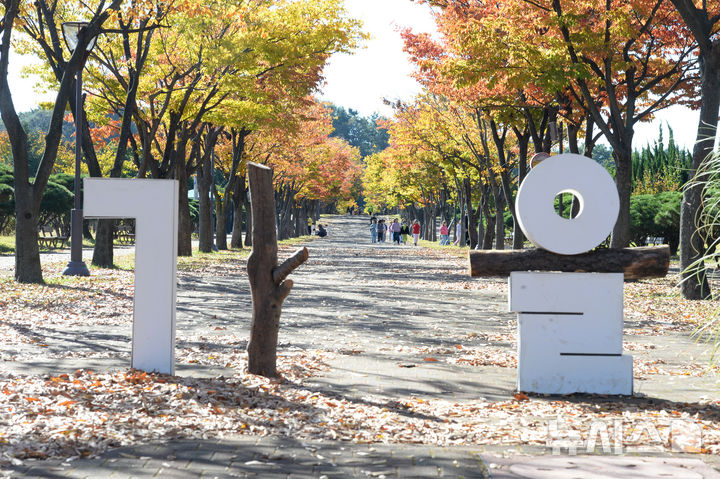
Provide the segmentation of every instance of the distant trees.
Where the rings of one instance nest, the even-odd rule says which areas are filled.
[[[343,107],[331,105],[332,113],[332,123],[333,131],[329,136],[342,138],[348,142],[351,146],[358,148],[360,155],[364,158],[370,155],[381,151],[388,147],[389,143],[389,135],[386,129],[380,125],[380,117],[376,114],[369,117],[360,116],[356,110],[350,109],[347,110]]]
[[[669,128],[669,137],[667,146],[664,145],[663,136],[663,128],[660,126],[658,139],[651,145],[647,145],[640,150],[633,153],[632,162],[632,189],[633,195],[640,194],[652,194],[664,191],[679,191],[688,181],[691,169],[692,155],[688,150],[679,148],[674,139],[673,130]]]
[[[84,86],[88,94],[82,147],[90,176],[176,178],[183,186],[194,173],[210,173],[199,183],[203,189],[199,206],[192,208],[185,194],[180,194],[180,254],[190,254],[190,235],[195,212],[206,240],[211,208],[209,179],[216,175],[210,163],[220,140],[240,131],[243,138],[259,129],[286,127],[289,137],[304,119],[302,109],[318,86],[325,63],[332,53],[351,50],[363,37],[359,22],[348,17],[340,0],[235,0],[205,3],[140,1],[123,4],[118,1],[83,4],[80,10],[64,2],[3,0],[4,20],[0,26],[0,108],[8,142],[0,141],[0,154],[9,153],[14,170],[13,196],[17,221],[16,280],[42,282],[37,245],[38,210],[51,173],[65,167],[62,128],[68,100],[73,99],[75,75],[88,59]],[[48,87],[60,89],[50,113],[34,112],[24,122],[14,109],[7,80],[11,44],[24,53],[34,54],[44,62],[38,70]],[[239,142],[226,171],[226,185],[212,194],[227,195],[243,217],[244,142]],[[62,22],[80,17],[90,21],[75,52],[68,55],[59,29]],[[107,223],[99,226],[93,264],[112,264],[112,235]],[[88,57],[83,47],[102,30],[97,46]],[[228,211],[228,201],[223,200],[219,213]],[[18,42],[14,28],[26,36]],[[9,187],[3,187],[3,198],[8,195]],[[74,114],[75,102],[70,102],[70,109]]]

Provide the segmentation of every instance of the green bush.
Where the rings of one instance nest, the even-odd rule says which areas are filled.
[[[676,254],[679,240],[679,218],[682,193],[675,191],[668,191],[650,195],[652,194],[635,195],[631,197],[630,208],[632,242],[639,246],[643,245],[646,237],[663,237],[670,247],[672,256]]]
[[[49,181],[47,185],[41,202],[38,223],[39,226],[51,225],[58,234],[64,236],[69,236],[70,226],[70,212],[74,205],[74,194],[64,186],[55,182]]]
[[[49,181],[63,186],[72,193],[74,190],[74,176],[66,173],[57,173],[49,176]],[[82,191],[82,181],[80,184]]]
[[[13,223],[15,213],[14,194],[14,179],[12,173],[8,167],[0,163],[0,233],[6,232]]]

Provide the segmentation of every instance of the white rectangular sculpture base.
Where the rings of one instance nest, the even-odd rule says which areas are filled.
[[[510,278],[509,310],[518,312],[518,390],[549,394],[591,393],[631,395],[633,390],[632,357],[622,355],[622,305],[623,275],[619,273],[556,273],[512,272]]]

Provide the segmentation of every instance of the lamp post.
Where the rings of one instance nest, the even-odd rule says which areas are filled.
[[[77,74],[75,97],[76,102],[75,115],[76,142],[75,151],[74,207],[71,212],[71,258],[62,275],[75,276],[90,276],[89,270],[82,259],[82,243],[83,213],[80,201],[80,177],[82,154],[82,120],[83,109],[82,86],[82,73],[85,61],[85,57]],[[64,22],[62,26],[62,33],[69,50],[73,53],[78,44],[80,32],[87,27],[88,22]],[[95,46],[96,38],[92,38],[88,44],[87,53]]]

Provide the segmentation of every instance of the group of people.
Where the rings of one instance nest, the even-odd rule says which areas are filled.
[[[373,215],[370,221],[370,227],[371,239],[373,243],[391,241],[397,244],[406,244],[411,233],[414,241],[414,246],[417,246],[420,234],[420,225],[416,219],[411,225],[399,221],[396,217],[387,224],[385,219],[379,219]]]
[[[421,227],[418,220],[414,220],[410,225],[396,218],[390,220],[380,219],[373,215],[370,220],[371,243],[391,241],[398,244],[406,244],[410,234],[412,234],[414,247],[418,245]],[[439,243],[441,246],[446,245],[450,245],[450,230],[447,221],[443,221],[440,228],[440,238]],[[456,222],[456,241],[452,244],[459,245],[461,236],[461,222]]]
[[[324,237],[329,235],[331,226],[328,223],[327,228],[318,222],[317,227],[314,224],[312,218],[308,218],[307,225],[308,235],[316,235],[320,237]]]
[[[443,221],[440,230],[440,238],[439,243],[442,247],[442,245],[450,245],[450,230],[447,221]],[[462,235],[462,226],[459,220],[456,224],[456,239],[453,244],[457,246],[460,244],[460,240]]]

